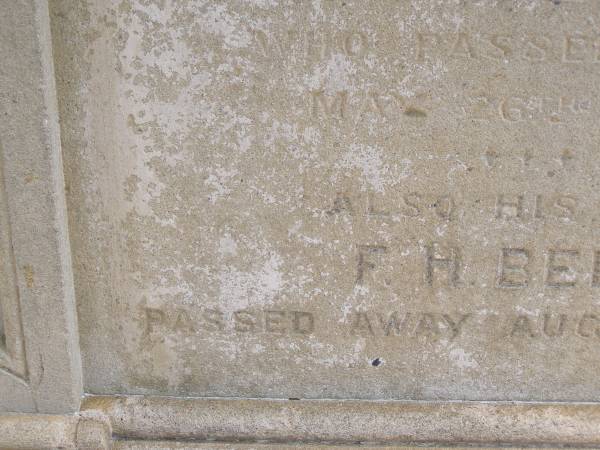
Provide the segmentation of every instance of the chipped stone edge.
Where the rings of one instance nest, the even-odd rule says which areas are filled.
[[[357,442],[384,445],[434,444],[439,445],[567,446],[600,447],[600,403],[478,402],[330,400],[292,400],[155,397],[144,396],[87,396],[82,405],[82,411],[104,414],[110,420],[114,438],[147,441],[186,441],[356,444]]]

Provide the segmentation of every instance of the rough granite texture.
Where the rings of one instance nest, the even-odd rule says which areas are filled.
[[[50,0],[72,250],[86,392],[242,397],[469,400],[600,400],[600,246],[599,215],[600,11],[595,0],[202,1],[196,0]]]

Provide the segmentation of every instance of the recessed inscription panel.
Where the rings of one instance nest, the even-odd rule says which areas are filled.
[[[600,14],[594,1],[507,1],[439,2],[435,1],[227,2],[128,2],[90,2],[87,11],[64,13],[81,35],[111,23],[111,34],[87,36],[94,52],[86,56],[92,79],[79,74],[83,95],[63,94],[80,108],[64,107],[67,119],[80,126],[63,130],[80,315],[88,391],[259,397],[566,400],[600,400],[600,301],[599,165]],[[76,79],[65,62],[63,81]]]

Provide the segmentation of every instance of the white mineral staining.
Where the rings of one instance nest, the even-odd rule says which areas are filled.
[[[219,248],[218,250],[221,256],[233,256],[237,255],[237,246],[236,242],[228,232],[227,234],[220,238],[219,243]]]
[[[216,203],[218,199],[230,193],[231,191],[227,184],[229,180],[238,174],[238,171],[234,169],[218,168],[210,173],[204,183],[206,185],[211,188],[212,192],[209,196],[209,200],[212,204]]]
[[[213,35],[221,39],[227,46],[235,48],[246,47],[251,43],[251,36],[244,24],[244,19],[240,15],[231,13],[228,9],[226,4],[213,3],[208,5],[200,15],[199,24],[202,32]]]
[[[230,312],[244,309],[250,306],[259,308],[271,304],[284,285],[283,275],[281,271],[282,258],[274,252],[261,264],[253,270],[243,271],[231,266],[223,267],[217,277],[219,285],[219,304],[223,311]]]
[[[461,369],[474,369],[479,367],[479,365],[472,355],[461,348],[456,347],[450,350],[448,355],[451,363],[457,367]]]
[[[340,160],[336,165],[341,169],[357,169],[362,175],[360,179],[362,191],[372,191],[383,193],[386,186],[394,185],[406,178],[410,175],[412,162],[408,159],[404,159],[398,164],[391,166],[387,163],[385,153],[381,147],[372,145],[358,144],[350,144],[347,151],[343,153]]]

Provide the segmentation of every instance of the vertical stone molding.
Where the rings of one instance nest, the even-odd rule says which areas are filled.
[[[77,410],[82,392],[81,369],[69,241],[68,237],[58,119],[47,0],[2,0],[1,4],[0,26],[0,173],[0,324],[0,411],[63,413]]]
[[[27,368],[25,357],[22,326],[19,299],[14,261],[13,247],[11,235],[11,228],[6,198],[4,175],[2,165],[0,165],[0,287],[2,294],[0,298],[0,369],[22,379],[27,379]],[[0,142],[0,152],[4,151]]]

